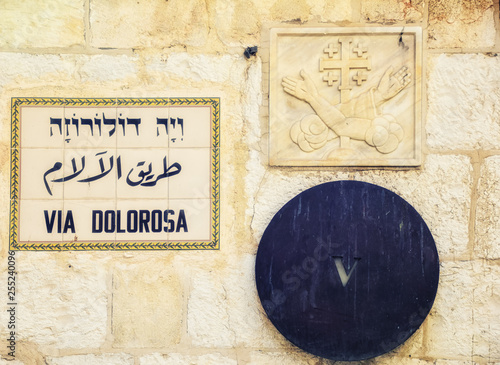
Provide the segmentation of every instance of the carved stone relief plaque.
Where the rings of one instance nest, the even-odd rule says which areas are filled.
[[[386,27],[368,28],[277,28],[271,30],[270,63],[270,164],[294,166],[418,166],[421,162],[421,131],[422,33],[419,27],[391,28]]]

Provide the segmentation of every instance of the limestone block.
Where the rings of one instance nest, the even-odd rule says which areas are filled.
[[[437,296],[429,321],[428,332],[429,336],[428,349],[428,355],[435,358],[454,358],[462,356],[469,359],[471,355],[488,360],[488,364],[494,363],[493,359],[500,359],[500,348],[499,344],[500,328],[498,321],[498,316],[500,312],[500,267],[492,261],[475,261],[469,262],[441,263],[440,283]],[[471,362],[456,361],[449,364],[450,365],[459,365]],[[449,365],[446,361],[438,361],[437,365]]]
[[[388,354],[386,355],[389,357],[405,357],[407,358],[412,357],[417,358],[423,354],[424,332],[422,324],[413,335],[404,342],[404,343],[397,347]]]
[[[2,349],[6,349],[5,353],[12,351],[6,347],[11,345],[10,344],[8,339],[11,331],[15,331],[15,328],[12,328],[11,317],[12,317],[11,313],[7,311],[11,308],[5,304],[5,309],[0,311],[0,321],[3,325],[0,328],[0,345]],[[8,257],[8,252],[4,251],[0,257],[0,260],[3,260],[5,262],[4,267],[0,272],[0,278],[3,282],[7,283],[12,281],[12,279],[8,279],[9,275],[8,267],[10,259]],[[5,292],[5,297],[8,298],[8,289]],[[15,276],[13,280],[18,281],[17,276]],[[7,219],[5,226],[8,226]],[[7,328],[11,325],[11,329]],[[17,259],[16,255],[13,257]],[[11,284],[8,285],[11,286]]]
[[[279,21],[293,21],[304,22],[310,19],[311,6],[308,4],[307,0],[276,0],[270,9],[270,15],[272,20]]]
[[[68,47],[78,45],[83,46],[85,42],[84,37],[84,0],[50,0],[41,2],[34,0],[11,2],[2,2],[0,5],[0,12],[2,15],[0,19],[0,47],[11,48],[21,48]]]
[[[493,156],[486,159],[481,168],[481,175],[479,181],[475,228],[475,254],[481,258],[496,259],[500,259],[500,156]]]
[[[24,365],[24,363],[20,361],[16,360],[6,360],[0,359],[0,365]]]
[[[138,68],[138,58],[122,55],[37,55],[10,53],[0,53],[0,88],[20,88],[59,86],[63,85],[74,86],[76,82],[89,83],[110,83],[118,81],[130,83],[132,79],[137,78]]]
[[[190,275],[191,279],[191,290],[188,305],[188,333],[194,345],[206,347],[232,347],[239,343],[249,347],[272,348],[291,346],[270,323],[263,311],[256,290],[254,272],[255,259],[253,255],[244,255],[240,257],[231,258],[232,263],[222,268],[219,264],[212,270],[195,269]]]
[[[137,77],[138,69],[138,58],[133,56],[133,58],[123,55],[118,56],[104,55],[97,55],[93,56],[86,56],[78,63],[81,63],[78,73],[82,82],[103,82],[108,81],[123,80],[129,77]]]
[[[259,120],[259,111],[262,105],[262,91],[261,93],[262,81],[261,75],[262,69],[262,64],[258,62],[249,67],[247,81],[245,84],[244,94],[246,99],[243,105],[243,119],[245,123],[245,143],[249,147],[248,158],[245,165],[247,171],[252,173],[246,174],[245,183],[245,190],[247,201],[246,216],[248,221],[252,216],[255,197],[260,185],[260,182],[266,171],[264,164],[267,164],[267,156],[262,153],[263,148],[260,144],[268,139],[262,136],[261,124]],[[249,220],[246,225],[250,224]]]
[[[252,255],[244,255],[228,272],[224,277],[224,287],[227,288],[227,300],[229,319],[229,323],[235,335],[236,343],[242,344],[246,347],[259,348],[267,348],[290,347],[291,345],[272,325],[269,321],[260,303],[255,284],[255,257]]]
[[[172,83],[172,78],[184,80],[184,87],[189,87],[191,82],[217,83],[226,86],[239,88],[245,81],[245,70],[247,63],[243,57],[239,55],[225,55],[221,56],[205,55],[193,55],[185,52],[183,53],[173,53],[169,55],[152,56],[147,58],[146,63],[146,70],[150,79],[156,82]],[[189,83],[186,83],[187,79]]]
[[[250,144],[255,144],[260,142],[260,126],[259,111],[262,105],[262,66],[260,59],[256,62],[251,64],[245,71],[246,79],[241,83],[243,90],[242,90],[245,97],[242,107],[243,109],[243,117],[248,124],[247,142]]]
[[[500,115],[500,110],[497,106],[500,95],[500,90],[497,86],[500,82],[500,59],[496,57],[490,57],[480,54],[443,54],[431,58],[428,76],[428,107],[426,129],[428,146],[440,150],[471,149],[485,149],[500,148],[500,126],[498,122]]]
[[[225,44],[229,46],[251,46],[259,43],[261,24],[260,11],[252,0],[235,1],[217,0],[215,4],[214,18],[214,22],[219,39]]]
[[[99,253],[94,254],[81,252],[69,253],[16,252],[17,275],[18,327],[19,339],[46,347],[54,347],[58,349],[71,349],[98,348],[104,343],[108,318],[107,313],[107,302],[108,292],[106,284],[107,278],[107,271],[105,263],[109,258]]]
[[[482,358],[490,360],[495,359],[500,363],[500,324],[499,320],[500,310],[500,266],[493,261],[475,261],[474,266],[475,286],[473,290],[474,302],[473,310],[474,328],[472,344],[473,348],[473,354]]]
[[[251,226],[255,239],[259,241],[264,231],[274,215],[279,211],[284,204],[301,192],[319,184],[336,180],[347,180],[349,176],[347,172],[331,171],[322,171],[318,172],[302,171],[268,170],[258,184],[258,189],[253,210]],[[253,176],[249,175],[247,178],[250,186],[252,184]]]
[[[494,46],[495,40],[495,31],[493,1],[489,0],[466,1],[458,0],[450,0],[446,1],[434,0],[430,0],[428,4],[429,17],[428,36],[428,46],[431,48],[467,48],[490,47]]]
[[[469,239],[468,228],[472,183],[472,167],[468,157],[450,155],[446,156],[428,155],[423,170],[395,171],[376,170],[355,172],[350,174],[333,170],[329,172],[325,171],[318,173],[302,171],[268,171],[261,182],[255,205],[252,226],[254,236],[258,240],[274,215],[289,200],[302,191],[313,186],[329,181],[348,179],[358,180],[376,184],[393,191],[409,202],[425,220],[433,235],[441,259],[452,258],[468,254],[468,247]]]
[[[325,0],[309,0],[308,3],[311,8],[311,14],[315,17],[321,22],[332,22],[347,21],[352,20],[353,7],[350,0],[331,1]]]
[[[194,346],[213,347],[232,347],[235,343],[235,335],[230,327],[227,301],[227,292],[220,278],[209,272],[200,271],[191,274],[191,288],[188,306],[188,315],[187,319],[188,333],[192,340]]]
[[[107,354],[97,355],[92,354],[84,355],[76,355],[60,357],[49,357],[46,362],[47,365],[133,365],[134,361],[133,357],[126,354],[115,353],[111,354]]]
[[[191,46],[203,46],[207,40],[209,30],[207,8],[203,0],[156,0],[150,1],[146,4],[135,0],[113,0],[111,1],[91,1],[90,8],[91,45],[95,47],[128,48],[164,48],[174,45],[181,44]]]
[[[402,357],[384,356],[384,355],[379,358],[377,358],[376,363],[382,365],[434,365],[433,361],[419,359],[415,358],[406,357]],[[342,362],[338,365],[349,365],[349,362]]]
[[[473,315],[474,295],[474,290],[478,282],[474,275],[473,266],[473,262],[441,262],[440,281],[436,298],[433,308],[428,318],[428,355],[436,358],[466,356],[470,356],[473,349],[473,336],[474,332],[473,328],[475,319]]]
[[[0,358],[0,364],[26,365],[37,364],[44,364],[45,358],[46,355],[42,353],[41,348],[34,343],[25,341],[19,341],[16,337],[15,354],[15,359],[8,355],[8,351],[10,352],[11,349],[7,349],[7,343],[5,340],[5,347],[3,340],[1,344],[2,348],[6,349],[3,353],[4,358]],[[2,363],[2,359],[6,359],[8,360]],[[4,338],[7,339],[6,335]]]
[[[489,361],[485,359],[483,360],[480,359],[476,357],[474,357],[474,361],[470,360],[447,360],[437,359],[434,363],[434,365],[500,365],[500,363],[495,361],[491,359]]]
[[[61,81],[68,81],[74,76],[75,68],[73,56],[47,55],[37,55],[13,53],[0,53],[0,88],[11,87],[19,87],[20,84],[25,88],[41,85],[47,86],[56,85],[60,85]]]
[[[181,325],[183,313],[182,302],[183,295],[179,279],[174,268],[161,261],[151,258],[143,263],[118,265],[113,275],[113,304],[112,333],[114,337],[114,347],[132,348],[151,347],[163,347],[178,343],[180,339]]]
[[[157,353],[154,354],[146,355],[139,358],[139,365],[166,365],[189,364],[219,365],[236,365],[237,361],[228,357],[218,353],[199,355],[186,355],[175,353],[171,353],[167,355],[164,355]]]
[[[366,22],[389,23],[400,22],[405,21],[409,23],[419,22],[422,21],[424,6],[424,1],[422,0],[413,1],[407,0],[391,0],[387,1],[379,0],[375,1],[371,0],[362,0],[361,5],[361,16]]]
[[[365,171],[354,174],[354,179],[370,182],[379,185],[395,192],[410,203],[422,217],[428,226],[432,233],[441,259],[452,259],[463,256],[469,257],[469,240],[468,223],[470,212],[470,205],[472,189],[472,167],[468,157],[455,155],[442,156],[434,155],[428,155],[422,171],[402,171],[396,174],[388,171]]]
[[[276,352],[254,351],[250,353],[250,358],[247,363],[248,365],[267,364],[285,365],[306,364],[310,365],[317,364],[321,361],[321,358],[312,355],[302,351],[299,349],[295,349],[292,351],[288,350],[285,352]]]
[[[301,351],[297,349],[296,351],[278,352],[274,352],[254,351],[250,353],[250,360],[247,365],[270,364],[283,365],[308,364],[310,365],[335,363],[335,365],[350,365],[354,362],[344,361],[328,361]],[[432,361],[428,361],[406,357],[395,357],[388,355],[382,355],[373,360],[368,360],[368,364],[374,361],[374,363],[382,365],[431,365],[435,363]]]
[[[6,147],[1,146],[0,149],[0,202],[6,202],[3,206],[4,208],[0,210],[0,225],[3,227],[9,227],[10,213],[10,150]],[[7,229],[2,229],[4,230],[0,230],[0,242],[4,242],[4,255],[6,255],[7,246],[7,242],[9,242],[9,233]],[[0,129],[0,134],[3,132],[1,127]],[[7,135],[10,137],[10,130]],[[5,266],[5,270],[7,269]]]

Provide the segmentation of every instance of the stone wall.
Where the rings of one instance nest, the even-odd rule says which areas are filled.
[[[434,307],[419,331],[395,351],[362,364],[404,364],[427,365],[500,364],[500,71],[499,3],[492,0],[205,0],[20,0],[0,2],[0,235],[1,239],[0,276],[3,285],[0,306],[0,364],[102,365],[233,364],[327,364],[331,362],[301,352],[285,340],[268,321],[259,302],[254,281],[255,256],[260,237],[273,215],[293,196],[314,185],[332,180],[353,179],[375,183],[398,193],[421,213],[433,233],[441,259],[440,285]],[[219,96],[221,100],[221,247],[219,251],[162,252],[17,252],[17,340],[15,361],[8,355],[7,268],[9,234],[10,140],[10,99],[19,96],[112,97]],[[418,169],[282,168],[268,166],[268,129],[266,84],[269,76],[268,28],[281,25],[420,25],[424,30],[424,164]],[[256,45],[260,47],[257,56],[245,59],[243,49]]]

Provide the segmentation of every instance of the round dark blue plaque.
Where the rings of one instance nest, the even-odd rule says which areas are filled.
[[[433,238],[426,224],[413,207],[395,193],[376,185],[355,181],[338,181],[319,185],[303,192],[288,202],[274,217],[263,234],[256,257],[256,280],[258,293],[264,309],[273,324],[289,341],[309,353],[333,360],[353,361],[371,358],[390,351],[408,339],[419,327],[431,309],[437,290],[439,275],[439,258]]]

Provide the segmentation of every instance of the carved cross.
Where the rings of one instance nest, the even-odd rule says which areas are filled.
[[[358,46],[352,49],[355,54],[356,52],[358,57],[362,57],[364,55],[362,54],[367,52],[367,48],[365,48],[361,45],[363,44],[358,43]]]
[[[326,48],[324,49],[324,53],[327,53],[330,58],[333,58],[333,55],[337,53],[338,53],[339,49],[338,47],[334,47],[336,46],[332,43],[330,43],[328,48]]]
[[[337,77],[332,73],[334,72],[328,72],[328,74],[327,75],[323,77],[323,81],[327,82],[329,86],[332,86],[334,82],[338,81],[338,77]]]
[[[321,58],[319,67],[321,72],[327,70],[340,70],[340,84],[338,88],[341,94],[341,103],[346,103],[349,99],[349,92],[352,88],[350,81],[349,72],[354,69],[360,69],[371,70],[371,60],[367,57],[359,57],[360,53],[362,54],[367,51],[359,46],[353,50],[358,54],[358,58],[351,58],[350,55],[352,39],[347,37],[339,37],[338,41],[341,45],[340,59],[333,59],[333,53],[326,51],[334,48],[332,43],[328,49],[323,50],[329,54],[330,58]],[[334,85],[329,76],[328,78],[323,80],[328,82],[329,86]],[[354,81],[358,81],[358,85],[360,85],[360,81],[356,80]]]
[[[362,72],[364,71],[357,71],[357,73],[354,77],[353,75],[353,80],[356,81],[358,86],[360,86],[363,82],[367,80],[367,76]]]

